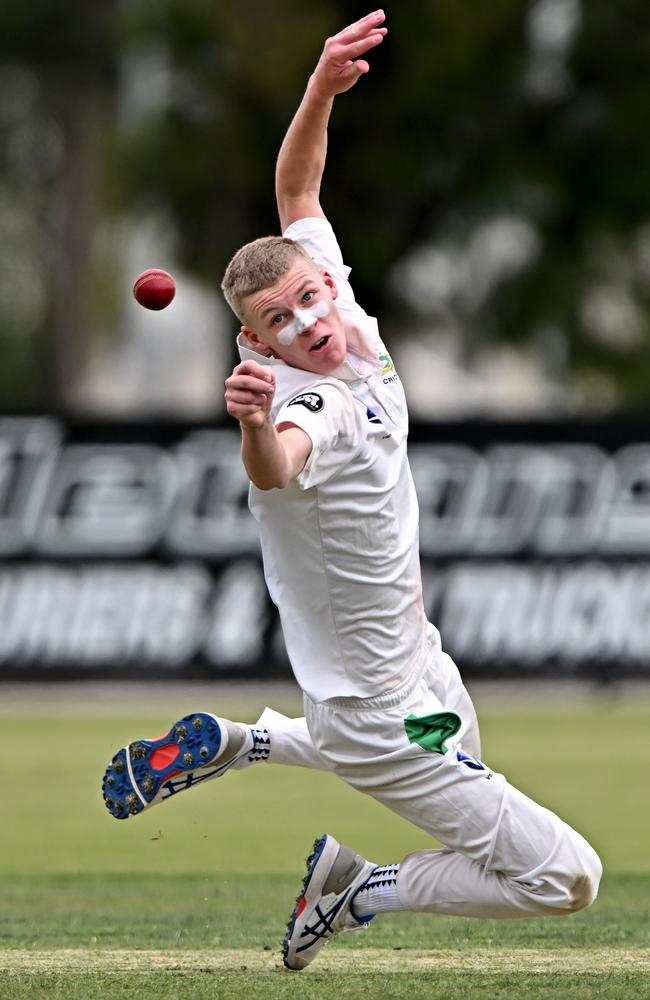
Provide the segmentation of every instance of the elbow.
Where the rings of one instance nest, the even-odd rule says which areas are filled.
[[[261,478],[259,479],[253,479],[252,481],[255,487],[261,491],[266,492],[276,489],[282,490],[288,486],[290,480],[283,478]]]

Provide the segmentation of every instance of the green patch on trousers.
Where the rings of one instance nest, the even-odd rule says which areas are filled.
[[[448,711],[443,711],[420,717],[411,714],[404,719],[404,725],[409,741],[417,744],[427,751],[445,753],[447,749],[445,740],[455,735],[461,727],[461,720],[457,713]]]

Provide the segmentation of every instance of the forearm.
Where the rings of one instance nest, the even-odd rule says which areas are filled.
[[[247,474],[255,486],[262,490],[277,488],[284,489],[290,480],[290,472],[288,458],[280,440],[279,432],[268,418],[260,427],[252,428],[242,425],[242,458]]]
[[[369,63],[362,56],[382,42],[387,29],[383,25],[385,18],[383,11],[378,10],[354,23],[326,41],[323,52],[310,79],[303,99],[284,139],[278,158],[276,172],[276,194],[278,209],[283,230],[295,220],[314,215],[323,216],[319,198],[327,151],[327,130],[334,97],[350,89],[369,69]]]
[[[276,172],[276,196],[281,217],[285,204],[308,196],[318,201],[327,153],[327,128],[333,104],[333,96],[322,96],[312,76],[302,101],[284,139],[278,156]]]

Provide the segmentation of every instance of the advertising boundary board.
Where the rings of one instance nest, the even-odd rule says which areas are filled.
[[[232,424],[78,422],[37,415],[0,417],[0,679],[159,677],[283,678],[290,675],[277,615],[264,585],[256,526],[247,509],[247,484],[239,457],[239,433]],[[411,465],[420,502],[423,585],[427,615],[441,630],[444,645],[469,678],[586,677],[607,680],[650,675],[650,425],[644,420],[467,422],[413,425],[410,438]]]

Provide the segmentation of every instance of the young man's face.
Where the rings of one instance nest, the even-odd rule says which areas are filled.
[[[343,323],[334,303],[338,293],[335,282],[327,272],[318,272],[308,261],[298,258],[285,275],[273,286],[251,295],[245,302],[247,325],[242,329],[252,343],[269,348],[273,355],[283,360],[290,366],[321,374],[329,374],[346,359],[347,345]]]

